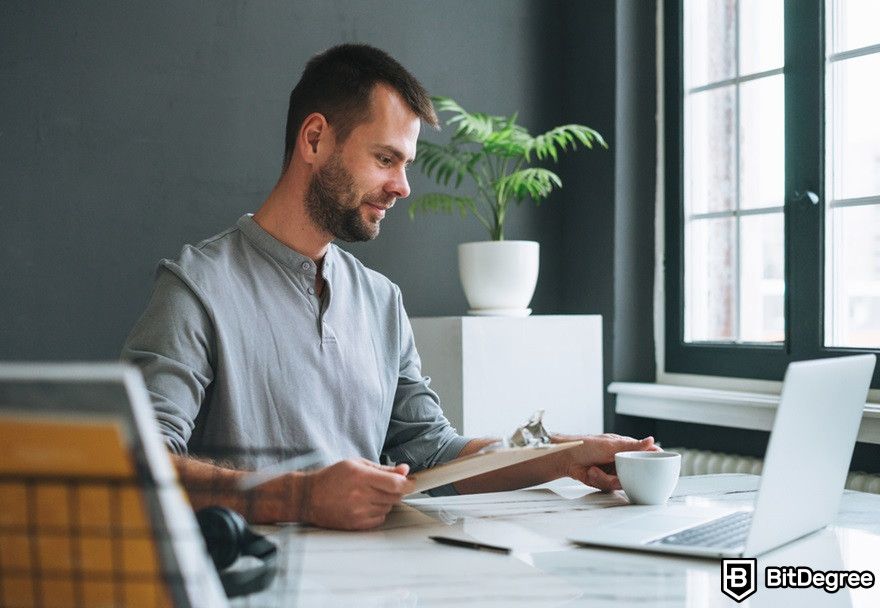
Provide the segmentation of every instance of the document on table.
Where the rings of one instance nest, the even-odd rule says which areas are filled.
[[[551,444],[544,444],[537,446],[503,448],[491,451],[477,453],[456,459],[446,463],[421,471],[410,476],[416,483],[415,492],[421,492],[457,481],[554,453],[569,449],[581,444],[581,440]]]

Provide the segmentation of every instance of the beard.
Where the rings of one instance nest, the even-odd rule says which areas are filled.
[[[312,178],[308,188],[306,199],[306,209],[311,219],[318,227],[337,238],[347,242],[357,242],[373,240],[380,232],[379,221],[371,222],[364,219],[361,214],[361,204],[366,203],[389,205],[391,197],[381,192],[358,199],[353,176],[343,165],[339,153],[334,153]]]

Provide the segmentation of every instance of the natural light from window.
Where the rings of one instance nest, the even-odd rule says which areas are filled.
[[[876,0],[828,0],[826,4],[827,41],[826,60],[826,293],[825,342],[827,346],[880,348],[880,110],[880,3]]]
[[[783,0],[686,0],[684,4],[684,80],[685,342],[778,342],[784,339],[784,149]]]

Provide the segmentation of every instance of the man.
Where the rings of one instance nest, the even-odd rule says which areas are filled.
[[[140,366],[153,399],[159,424],[195,506],[219,501],[241,509],[255,522],[300,521],[331,528],[362,529],[378,526],[401,497],[413,489],[408,473],[476,452],[494,440],[461,438],[450,426],[420,369],[420,363],[398,287],[331,243],[335,239],[363,241],[377,237],[381,220],[397,200],[410,194],[406,171],[414,159],[421,120],[436,127],[438,121],[426,91],[402,66],[382,51],[363,45],[341,45],[311,59],[290,97],[283,171],[279,181],[255,215],[241,217],[236,226],[197,245],[185,247],[176,261],[161,261],[151,302],[126,342],[122,356]],[[656,449],[650,437],[640,441],[611,434],[586,438],[584,446],[459,482],[445,492],[491,491],[521,487],[568,475],[605,490],[620,487],[616,477],[593,465],[610,465],[617,450]],[[245,472],[188,456],[192,453],[209,454],[230,448],[243,451],[272,448],[300,453],[315,452],[329,465],[312,472],[287,474],[244,496],[235,487]],[[257,467],[259,459],[239,458],[238,466]],[[381,455],[403,464],[379,466]],[[206,496],[192,490],[210,488]]]

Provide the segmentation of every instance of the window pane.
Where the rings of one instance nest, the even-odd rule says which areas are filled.
[[[872,45],[880,43],[880,2],[876,0],[833,0],[833,21],[836,38],[834,46],[834,53]]]
[[[783,4],[782,0],[740,0],[740,60],[739,75],[746,75],[782,67],[784,60],[784,43]]]
[[[685,255],[687,261],[685,267],[685,341],[732,340],[735,335],[735,288],[736,242],[734,218],[719,218],[688,221],[685,233]]]
[[[750,342],[784,341],[784,223],[782,212],[742,217],[740,227],[741,258],[740,265],[740,340]]]
[[[784,80],[782,74],[747,82],[741,85],[740,100],[741,107],[740,154],[740,208],[751,208],[782,205],[784,196]]]
[[[734,87],[729,86],[688,95],[685,105],[685,209],[687,214],[734,209],[736,197],[735,171],[736,113]]]
[[[725,79],[735,77],[735,40],[736,0],[686,0],[684,4],[684,33],[685,87],[690,88]]]
[[[831,253],[826,276],[827,304],[826,343],[831,346],[880,348],[880,205],[835,208],[830,211],[829,248]]]
[[[829,111],[833,157],[831,161],[834,199],[862,197],[880,194],[880,117],[877,110],[877,104],[880,97],[880,54],[874,54],[833,63],[831,71],[832,102]]]

